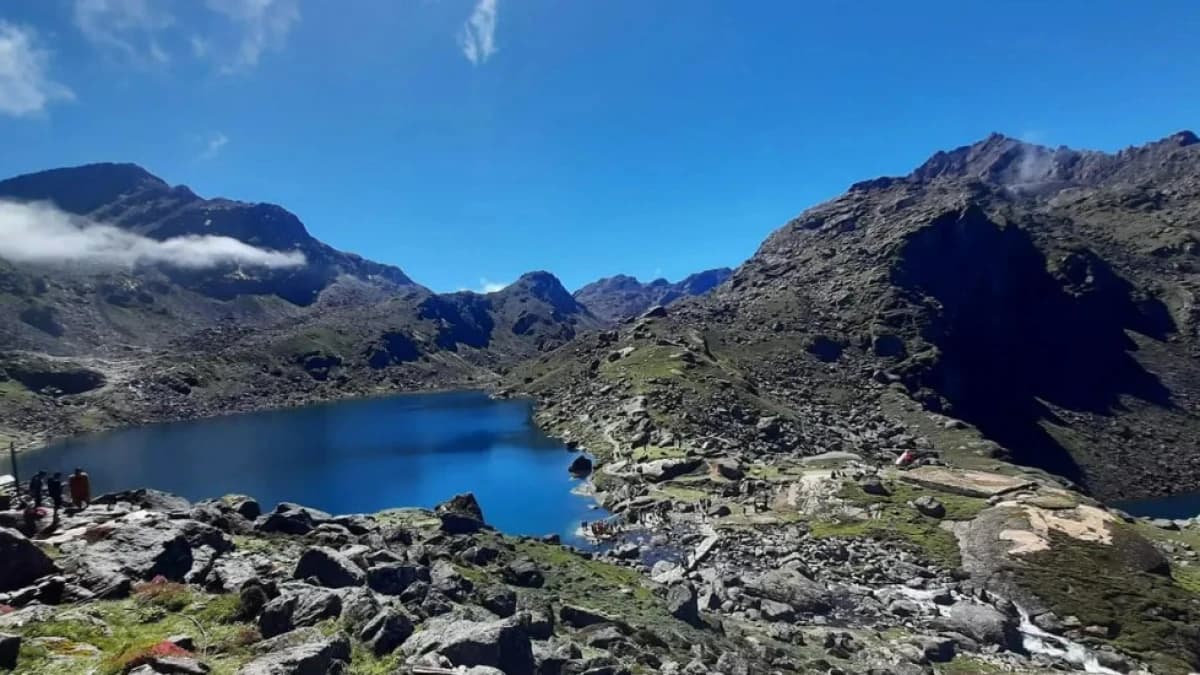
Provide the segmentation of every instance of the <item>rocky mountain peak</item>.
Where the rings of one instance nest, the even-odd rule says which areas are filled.
[[[1200,138],[1192,130],[1183,130],[1174,133],[1151,145],[1182,148],[1200,143]]]
[[[67,211],[80,214],[90,213],[126,195],[144,191],[165,192],[171,189],[167,183],[140,166],[130,163],[96,163],[80,166],[55,169],[17,176],[0,182],[0,196],[25,201],[50,201]]]
[[[598,317],[609,322],[618,322],[638,314],[655,305],[665,305],[684,297],[702,295],[712,290],[732,274],[730,268],[718,268],[693,274],[678,282],[673,282],[660,278],[644,283],[632,276],[620,275],[604,278],[586,285],[575,292],[574,297]]]
[[[555,275],[545,271],[533,271],[524,274],[516,281],[501,292],[509,292],[515,294],[527,294],[545,302],[558,311],[564,313],[576,313],[583,310],[580,306]]]

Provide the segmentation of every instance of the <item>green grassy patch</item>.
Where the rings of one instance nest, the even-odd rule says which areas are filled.
[[[430,510],[417,508],[398,508],[385,510],[374,514],[376,521],[382,525],[390,525],[410,529],[426,529],[440,526],[440,521]]]
[[[650,345],[636,345],[632,353],[614,361],[605,361],[600,368],[601,374],[608,377],[628,377],[636,383],[653,378],[671,378],[681,375],[683,363],[677,356],[684,351],[677,347]]]
[[[359,642],[355,641],[352,645],[351,663],[346,671],[348,675],[392,675],[403,671],[401,667],[404,659],[402,653],[398,651],[383,657],[379,657]]]
[[[36,395],[19,382],[12,379],[0,381],[0,400],[28,399]]]
[[[634,449],[632,453],[632,460],[639,463],[649,461],[671,458],[681,458],[686,456],[687,452],[684,448],[670,448],[651,445],[644,447]]]
[[[774,482],[786,482],[795,480],[802,476],[807,470],[829,468],[833,467],[822,466],[825,462],[806,465],[786,463],[778,464],[751,464],[745,467],[746,474],[753,478]]]
[[[707,491],[672,483],[667,483],[656,488],[656,491],[670,497],[675,501],[688,502],[697,502],[710,495]]]
[[[515,544],[516,552],[533,560],[545,572],[546,584],[538,592],[550,600],[574,604],[622,617],[633,625],[650,625],[668,619],[665,610],[644,583],[643,577],[634,570],[595,560],[586,559],[559,546],[533,541],[520,541]]]
[[[839,496],[847,501],[865,506],[873,504],[883,505],[878,518],[866,520],[818,521],[810,522],[811,535],[819,538],[830,537],[896,539],[906,541],[923,551],[929,559],[950,569],[962,565],[956,537],[940,527],[941,520],[921,515],[907,502],[931,491],[902,484],[893,485],[889,495],[867,495],[858,485],[846,484]],[[987,505],[985,500],[936,492],[934,494],[946,507],[946,520],[964,520],[972,518]]]
[[[887,484],[889,495],[873,495],[865,493],[858,485],[847,484],[838,495],[844,499],[864,506],[877,503],[914,510],[907,504],[923,496],[933,496],[943,504],[946,510],[945,520],[971,520],[988,505],[985,499],[965,496],[916,486],[900,481],[894,481]]]
[[[1184,567],[1176,565],[1172,570],[1172,577],[1177,585],[1189,592],[1200,596],[1200,566],[1194,565]]]
[[[1146,561],[1155,559],[1148,543],[1130,525],[1111,525],[1113,540],[1112,546],[1078,540],[1059,534],[1052,535],[1052,547],[1048,550],[1024,556],[1013,568],[1015,581],[1034,593],[1060,616],[1075,615],[1086,625],[1108,626],[1114,644],[1145,659],[1163,672],[1187,672],[1200,666],[1200,599],[1187,587],[1194,586],[1196,578],[1190,571],[1184,575],[1184,583],[1170,576],[1141,571]]]
[[[190,588],[184,584],[163,581],[138,584],[133,591],[133,597],[138,604],[151,607],[158,607],[170,612],[178,612],[192,604],[193,594]]]
[[[353,339],[330,327],[319,326],[304,330],[274,344],[271,349],[277,355],[289,358],[313,352],[324,352],[344,356],[352,352]]]
[[[973,656],[959,655],[950,662],[939,665],[935,670],[940,675],[987,675],[1011,672],[1000,666]]]
[[[197,644],[197,657],[210,665],[216,675],[231,675],[253,656],[248,646],[259,639],[255,626],[230,621],[236,596],[217,596],[186,590],[188,602],[175,611],[185,594],[162,590],[153,594],[142,593],[129,599],[117,601],[99,601],[80,608],[64,610],[48,621],[30,624],[15,630],[24,637],[17,674],[51,673],[70,675],[92,673],[111,675],[121,672],[127,664],[173,635],[184,634],[193,636]],[[66,639],[46,647],[33,644],[31,640],[38,637]],[[100,650],[98,656],[85,646],[90,645]]]

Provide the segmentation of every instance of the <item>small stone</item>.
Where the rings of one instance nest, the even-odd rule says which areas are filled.
[[[175,675],[207,675],[211,669],[205,664],[187,656],[158,656],[152,658],[149,663],[155,673]]]
[[[925,638],[918,638],[913,642],[922,652],[923,656],[931,662],[946,662],[950,661],[954,658],[956,651],[956,647],[954,641],[948,638],[940,637],[929,637]]]
[[[767,599],[760,600],[760,610],[762,617],[770,621],[793,621],[796,617],[796,613],[794,608],[788,604]]]
[[[914,507],[922,514],[931,517],[940,519],[945,516],[946,512],[944,504],[935,497],[929,495],[925,495],[918,498],[912,502]]]
[[[860,481],[860,486],[863,491],[868,494],[881,496],[885,496],[889,494],[882,481],[879,476],[871,474],[865,477]]]

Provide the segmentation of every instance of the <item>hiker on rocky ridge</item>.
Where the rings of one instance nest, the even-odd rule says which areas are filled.
[[[54,517],[57,521],[59,511],[62,506],[64,501],[63,494],[63,477],[61,472],[55,472],[50,478],[46,480],[46,489],[54,510]]]
[[[44,470],[36,472],[30,479],[29,484],[29,495],[33,502],[34,507],[40,506],[41,504],[45,481],[46,472]]]
[[[73,505],[76,509],[81,509],[90,504],[90,477],[78,466],[68,480],[68,485]]]

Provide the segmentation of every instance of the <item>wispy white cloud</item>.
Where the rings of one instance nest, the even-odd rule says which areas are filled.
[[[75,99],[73,92],[64,85],[49,78],[47,71],[50,54],[40,46],[37,33],[31,28],[15,25],[0,19],[0,113],[18,117],[41,113],[50,102]]]
[[[480,65],[487,62],[496,51],[495,36],[497,22],[498,0],[478,0],[471,14],[458,33],[458,43],[465,57],[474,65]]]
[[[257,66],[266,51],[282,49],[292,28],[300,18],[298,0],[205,0],[202,7],[222,20],[202,22],[207,28],[194,33],[171,12],[188,5],[170,0],[73,0],[75,26],[87,40],[98,48],[127,62],[141,66],[163,66],[172,62],[172,54],[191,52],[192,57],[211,60],[222,73],[244,72]]]
[[[175,18],[160,0],[74,0],[74,23],[86,39],[98,47],[126,61],[139,65],[165,65],[172,59],[157,38],[158,34],[175,23]]]
[[[115,267],[128,267],[141,263],[157,263],[192,269],[200,269],[229,264],[267,268],[293,267],[305,264],[305,256],[299,251],[283,252],[254,247],[239,240],[224,236],[194,235],[155,240],[115,227],[68,214],[47,203],[23,203],[0,201],[0,257],[16,262],[43,264],[90,264]]]
[[[198,35],[194,35],[189,38],[189,42],[193,57],[200,59],[204,58],[208,55],[210,48],[209,41]]]
[[[510,285],[507,283],[491,281],[485,277],[480,277],[479,292],[486,293],[491,293],[499,291]]]
[[[301,19],[297,0],[207,0],[206,4],[209,9],[225,16],[237,26],[240,34],[238,44],[231,57],[220,65],[223,73],[235,73],[256,67],[264,51],[282,49],[290,30]]]
[[[229,142],[229,138],[223,133],[218,131],[212,133],[205,139],[204,148],[200,155],[200,159],[214,159]]]

